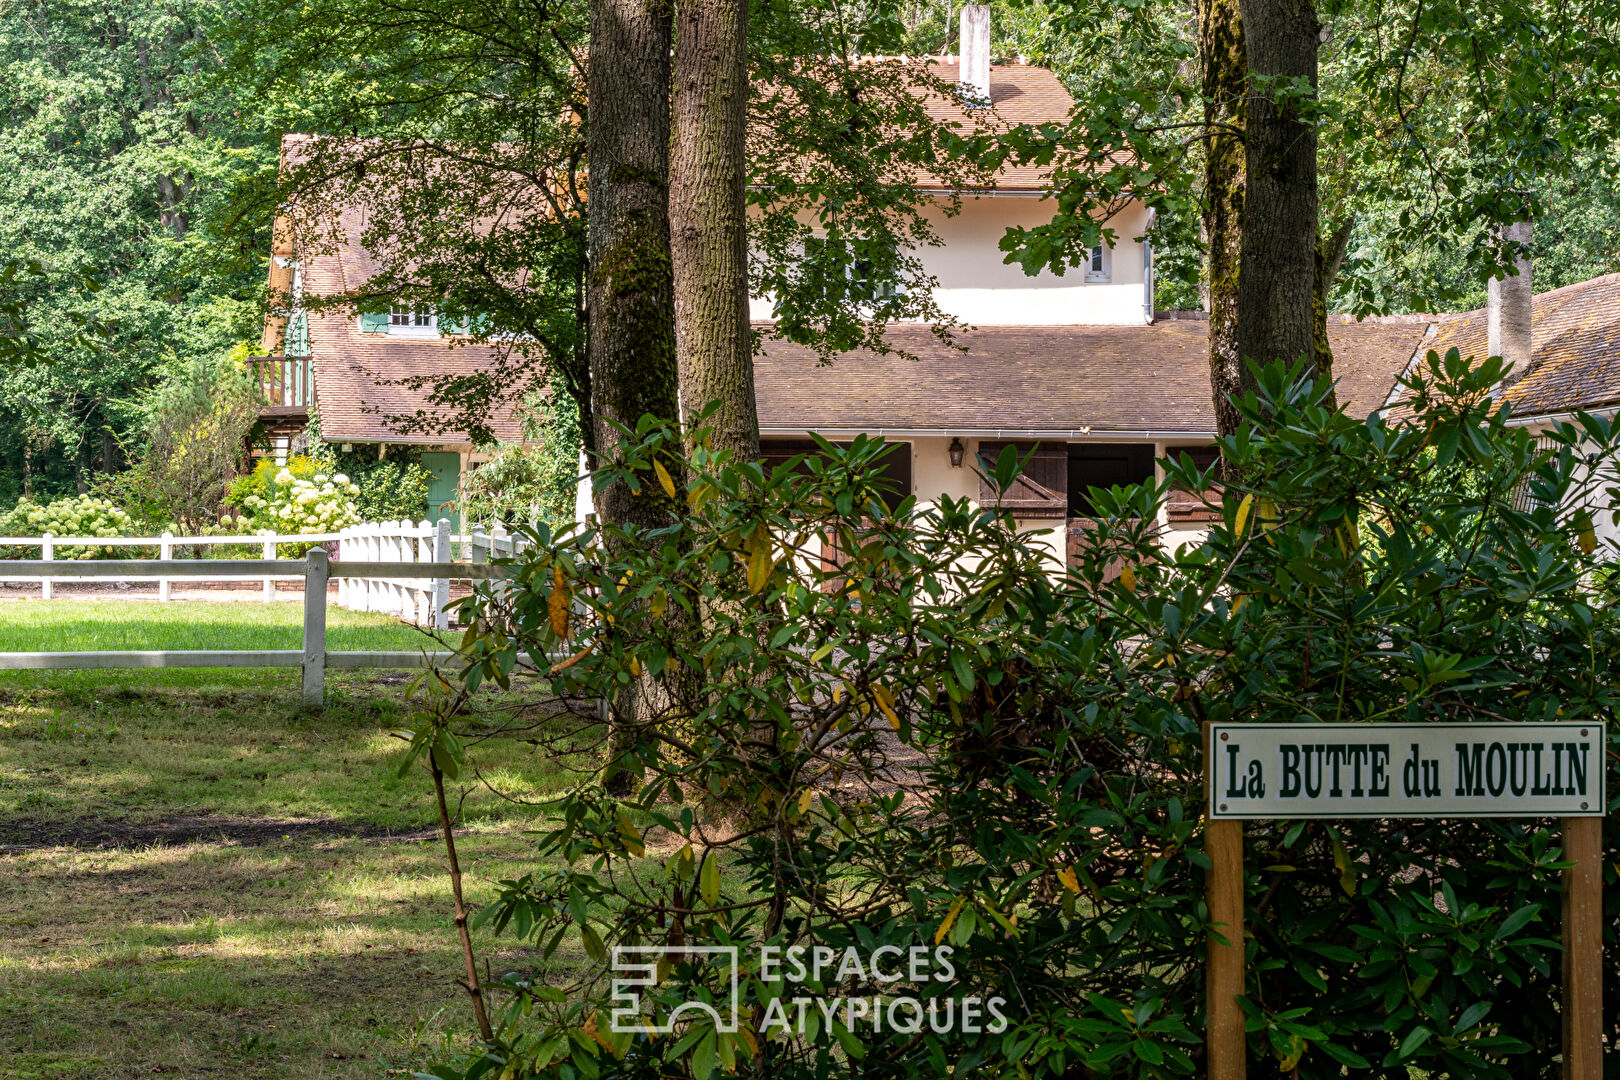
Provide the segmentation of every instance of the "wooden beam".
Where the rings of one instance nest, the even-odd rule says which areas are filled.
[[[1207,873],[1207,895],[1210,920],[1214,930],[1227,940],[1224,944],[1212,931],[1208,941],[1206,1050],[1209,1080],[1244,1080],[1246,1073],[1246,1043],[1243,1012],[1238,999],[1244,992],[1244,902],[1243,833],[1241,820],[1206,821],[1204,841],[1205,851],[1212,864]]]
[[[1563,818],[1562,823],[1564,859],[1576,864],[1565,870],[1562,919],[1563,959],[1563,1080],[1603,1080],[1602,954],[1602,817]]]

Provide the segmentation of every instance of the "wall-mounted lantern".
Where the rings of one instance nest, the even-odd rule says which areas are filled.
[[[959,437],[953,438],[948,448],[948,452],[951,465],[954,468],[960,468],[963,463],[966,448]]]

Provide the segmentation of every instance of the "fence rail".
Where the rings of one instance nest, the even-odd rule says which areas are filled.
[[[247,561],[241,560],[104,560],[99,567],[90,562],[21,560],[9,563],[5,572],[18,579],[87,578],[112,568],[123,578],[257,578],[268,572],[275,579],[303,579],[303,641],[299,650],[184,650],[0,653],[0,670],[48,670],[187,667],[301,667],[304,704],[316,707],[323,705],[325,670],[338,669],[426,667],[451,660],[456,654],[449,651],[327,651],[326,644],[327,583],[332,576],[342,581],[390,580],[429,581],[447,586],[450,580],[487,580],[506,576],[506,568],[478,562],[425,561],[419,562],[356,561],[346,565],[331,562],[324,548],[316,547],[302,560]],[[527,653],[518,662],[532,664]]]
[[[261,597],[266,603],[275,600],[275,581],[303,579],[302,562],[292,562],[296,573],[276,568],[281,544],[336,544],[336,563],[355,562],[398,564],[449,563],[458,544],[465,562],[480,563],[521,553],[527,543],[497,527],[493,535],[476,528],[469,534],[455,535],[447,518],[436,523],[397,521],[357,525],[333,533],[279,534],[267,531],[254,534],[190,537],[164,534],[146,537],[36,536],[0,537],[0,545],[41,548],[40,564],[52,569],[23,573],[17,568],[37,565],[31,560],[0,560],[0,581],[40,580],[42,599],[53,599],[53,582],[64,580],[112,582],[156,576],[130,567],[151,565],[154,560],[56,559],[56,551],[71,547],[157,547],[159,563],[188,568],[157,576],[160,602],[172,600],[171,578],[218,580],[252,578],[262,582]],[[339,574],[339,605],[351,610],[388,613],[423,626],[448,629],[449,578],[423,585],[417,579],[436,575],[390,572],[387,576]],[[261,546],[261,560],[174,560],[177,547]]]

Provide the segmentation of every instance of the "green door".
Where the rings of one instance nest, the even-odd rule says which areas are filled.
[[[428,519],[436,523],[440,517],[449,517],[457,534],[461,531],[460,515],[456,513],[454,504],[458,493],[460,462],[460,455],[453,453],[422,453],[421,463],[431,474],[428,493]]]

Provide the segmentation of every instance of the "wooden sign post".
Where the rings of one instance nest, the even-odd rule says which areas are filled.
[[[1601,723],[1553,723],[1305,724],[1230,724],[1206,726],[1205,769],[1208,800],[1204,847],[1211,862],[1206,886],[1212,931],[1208,946],[1206,1050],[1209,1080],[1243,1080],[1246,1073],[1246,1043],[1240,998],[1244,991],[1244,886],[1242,821],[1253,819],[1560,817],[1565,861],[1574,863],[1565,873],[1563,907],[1563,1075],[1566,1080],[1602,1080],[1601,937],[1602,821],[1605,805],[1605,729]]]

